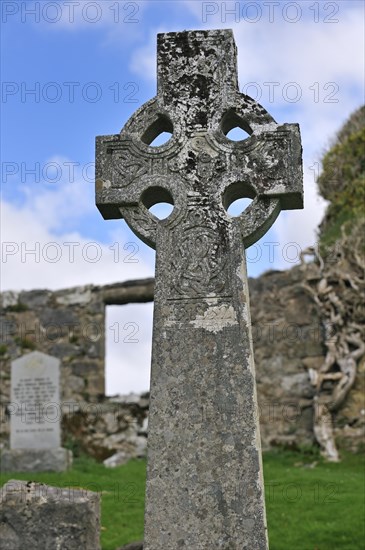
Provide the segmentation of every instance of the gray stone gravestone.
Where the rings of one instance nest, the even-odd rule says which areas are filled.
[[[36,351],[28,354],[12,362],[11,369],[11,399],[8,409],[10,416],[10,450],[4,451],[1,456],[1,470],[6,471],[62,471],[68,468],[72,460],[72,452],[61,447],[61,433],[60,429],[61,413],[59,382],[60,372],[60,361],[56,358]]]
[[[39,483],[16,480],[11,480],[0,489],[0,537],[2,550],[100,550],[100,494],[77,488],[64,488],[49,486]]]
[[[299,127],[295,124],[278,125],[265,109],[238,89],[235,44],[231,30],[215,30],[158,34],[158,94],[132,116],[119,135],[97,137],[96,146],[96,204],[105,219],[122,218],[143,241],[156,249],[156,275],[145,519],[145,550],[176,549],[264,550],[268,548],[249,305],[244,249],[264,235],[282,209],[302,208],[302,165]],[[251,205],[238,217],[228,216],[226,209],[234,200],[243,197],[253,198]],[[174,204],[174,211],[164,220],[158,219],[147,210],[159,201]],[[235,126],[250,134],[247,139],[235,143],[225,136]],[[162,131],[173,134],[168,142],[158,147],[149,146]]]

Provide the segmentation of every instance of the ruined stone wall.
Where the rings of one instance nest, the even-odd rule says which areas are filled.
[[[133,281],[100,287],[91,285],[53,292],[44,290],[2,293],[1,338],[0,350],[1,400],[0,444],[6,444],[9,430],[9,419],[5,411],[10,398],[10,361],[34,349],[59,357],[61,361],[61,389],[64,417],[63,442],[89,452],[101,460],[117,452],[140,453],[141,437],[145,437],[148,408],[148,396],[116,402],[104,396],[105,310],[105,305],[152,301],[153,297],[153,280]],[[301,267],[296,267],[289,271],[267,273],[256,279],[250,279],[250,299],[262,441],[264,450],[277,444],[293,448],[313,444],[313,387],[309,382],[308,368],[319,368],[324,359],[325,353],[320,315],[316,304],[303,289]],[[335,420],[335,430],[340,448],[358,449],[363,439],[365,419],[364,400],[364,365],[361,366],[354,388]]]
[[[250,279],[250,296],[258,397],[260,412],[261,437],[264,448],[280,445],[295,448],[314,444],[313,425],[313,402],[316,389],[310,382],[309,369],[319,370],[323,364],[326,356],[325,338],[325,329],[322,316],[317,304],[304,288],[303,284],[308,276],[306,263],[286,271],[269,272],[256,279]],[[365,360],[359,366],[355,382],[343,405],[334,415],[333,422],[335,439],[340,450],[345,448],[351,451],[359,451],[364,445],[365,423]],[[324,391],[331,395],[335,380],[327,380],[324,385]]]
[[[6,413],[6,406],[10,399],[10,374],[12,361],[31,351],[36,350],[58,357],[61,361],[61,398],[65,410],[73,409],[76,403],[97,403],[103,399],[105,392],[105,306],[111,304],[124,304],[130,302],[152,301],[154,283],[153,279],[128,282],[100,287],[91,285],[55,291],[39,290],[16,292],[5,292],[1,294],[0,339],[0,438],[6,438],[9,432],[9,420]]]
[[[319,312],[317,306],[304,291],[301,285],[302,279],[300,268],[296,267],[290,271],[275,271],[269,272],[256,279],[250,279],[250,292],[251,314],[256,371],[258,399],[260,410],[261,437],[264,448],[279,445],[291,447],[313,444],[313,412],[312,408],[313,388],[310,383],[307,369],[312,366],[321,366],[325,353]]]
[[[61,392],[62,400],[70,400],[95,401],[104,392],[104,304],[98,287],[86,286],[53,292],[46,290],[36,290],[28,292],[7,292],[2,295],[3,309],[1,328],[2,335],[1,354],[1,371],[2,376],[1,397],[5,400],[9,398],[10,384],[10,365],[11,361],[34,349],[59,358],[61,362]]]

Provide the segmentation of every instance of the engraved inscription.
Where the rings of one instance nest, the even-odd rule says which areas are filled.
[[[34,352],[18,359],[12,363],[12,384],[11,389],[12,409],[10,443],[11,448],[15,449],[24,448],[45,448],[58,447],[60,438],[59,374],[59,362],[54,358],[38,352]]]

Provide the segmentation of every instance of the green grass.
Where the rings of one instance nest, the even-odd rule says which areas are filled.
[[[346,455],[341,463],[329,463],[319,460],[317,465],[313,468],[308,467],[313,460],[293,454],[269,453],[264,456],[264,469],[270,550],[363,550],[365,538],[364,473],[364,460],[359,456]]]
[[[270,550],[363,550],[365,537],[364,528],[364,460],[358,455],[346,455],[340,464],[325,463],[319,457],[304,454],[284,452],[264,453],[264,469],[270,546]],[[102,550],[114,550],[125,543],[143,538],[143,509],[145,478],[145,461],[132,460],[127,465],[114,469],[108,469],[90,459],[77,458],[70,472],[59,474],[31,474],[31,480],[59,486],[77,486],[102,492]],[[8,474],[0,476],[1,485],[11,478],[30,480],[29,474]]]

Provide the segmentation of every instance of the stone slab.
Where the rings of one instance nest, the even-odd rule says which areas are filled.
[[[100,550],[100,494],[80,489],[51,487],[46,485],[27,481],[11,480],[4,485],[0,491],[0,530],[1,550]]]
[[[23,356],[11,363],[11,402],[8,408],[10,413],[10,449],[47,449],[60,447],[61,441],[60,423],[61,417],[59,379],[60,360],[56,358],[40,352],[36,351]]]
[[[65,471],[71,467],[73,455],[71,451],[61,447],[51,449],[44,449],[40,450],[34,449],[16,449],[4,450],[0,455],[1,472],[60,472]]]

